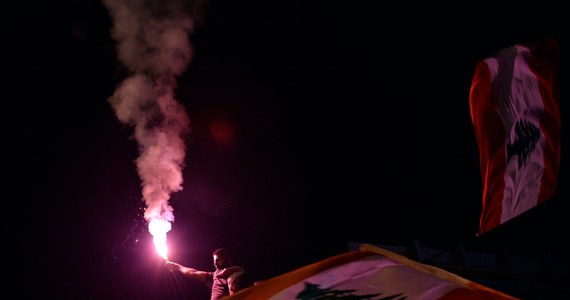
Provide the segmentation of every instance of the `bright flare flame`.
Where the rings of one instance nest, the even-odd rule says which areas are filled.
[[[153,241],[155,245],[157,251],[160,256],[165,259],[168,259],[167,253],[168,254],[167,244],[166,243],[167,237],[166,233],[171,230],[171,222],[161,219],[151,219],[148,227],[150,232],[153,237]]]

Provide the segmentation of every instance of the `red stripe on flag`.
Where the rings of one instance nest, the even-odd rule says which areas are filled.
[[[544,160],[545,160],[544,169],[538,201],[539,204],[554,196],[558,180],[560,160],[560,136],[561,124],[559,103],[560,99],[559,73],[558,69],[559,63],[559,50],[557,42],[552,39],[547,39],[531,45],[530,49],[533,56],[529,61],[529,65],[533,74],[537,77],[544,109],[541,119],[540,126],[545,135]]]
[[[480,171],[482,178],[483,199],[482,202],[482,213],[480,219],[481,228],[480,233],[488,230],[499,225],[502,211],[502,193],[495,192],[504,189],[505,155],[505,135],[503,129],[503,124],[493,100],[491,89],[491,77],[488,65],[483,62],[479,62],[476,68],[474,77],[472,81],[470,93],[470,109],[478,145],[480,166]],[[487,135],[488,132],[493,132],[493,135]]]

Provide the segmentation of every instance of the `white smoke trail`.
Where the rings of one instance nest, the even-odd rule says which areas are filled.
[[[120,84],[109,100],[117,117],[121,122],[134,127],[134,136],[139,146],[140,155],[135,161],[141,181],[143,199],[146,205],[144,217],[156,242],[165,243],[166,233],[171,229],[170,222],[174,221],[173,209],[168,203],[171,193],[181,190],[183,181],[182,171],[184,167],[186,146],[185,137],[190,133],[190,122],[184,107],[175,99],[176,77],[184,73],[192,57],[192,50],[189,39],[193,24],[188,3],[183,1],[159,0],[155,1],[141,0],[102,0],[113,20],[112,36],[116,42],[116,48],[119,62],[129,69],[131,75]],[[161,253],[165,258],[167,253]]]

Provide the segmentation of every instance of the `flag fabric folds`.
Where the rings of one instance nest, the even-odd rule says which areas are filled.
[[[386,299],[403,300],[422,299],[427,300],[438,299],[445,300],[460,299],[467,300],[486,299],[503,300],[516,298],[476,283],[436,267],[419,263],[387,250],[366,244],[362,244],[359,251],[350,251],[298,269],[247,288],[227,298],[233,300],[269,299],[274,300],[297,299],[301,300],[318,299],[372,299],[377,300]]]
[[[499,51],[496,55],[479,61],[474,72],[469,96],[470,110],[479,152],[480,171],[482,179],[482,207],[478,236],[504,223],[555,196],[560,164],[560,130],[561,124],[559,106],[559,52],[557,40],[545,39],[528,45],[516,44]]]

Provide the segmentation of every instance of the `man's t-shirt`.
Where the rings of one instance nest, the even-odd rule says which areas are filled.
[[[208,278],[206,283],[211,289],[211,300],[217,300],[230,295],[230,289],[233,287],[236,291],[239,290],[239,281],[238,277],[245,272],[242,267],[236,266],[231,267],[227,268],[208,273]]]

